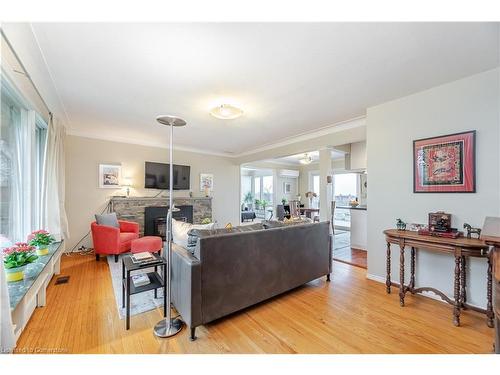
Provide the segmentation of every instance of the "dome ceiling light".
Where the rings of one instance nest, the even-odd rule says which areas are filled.
[[[243,114],[243,110],[239,108],[229,104],[222,104],[218,106],[213,108],[210,112],[210,114],[216,118],[226,120],[230,120],[238,118],[242,116]]]

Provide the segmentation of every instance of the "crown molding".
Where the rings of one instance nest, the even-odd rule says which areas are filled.
[[[168,145],[165,144],[165,142],[158,142],[146,141],[138,139],[135,139],[132,141],[128,138],[117,136],[104,136],[100,134],[98,135],[92,132],[76,130],[76,129],[67,128],[66,133],[67,135],[93,139],[121,143],[129,144],[152,147],[164,149],[169,149]],[[207,155],[231,158],[235,156],[232,154],[208,150],[200,150],[192,147],[180,145],[175,145],[175,150],[195,153]]]
[[[287,138],[236,154],[225,152],[221,152],[213,150],[201,150],[193,147],[181,145],[176,145],[175,148],[177,150],[196,153],[229,158],[233,159],[280,147],[286,146],[292,144],[309,140],[330,134],[361,127],[366,126],[366,116],[362,116],[336,123],[319,129],[314,131],[302,133],[298,135]],[[130,144],[168,149],[164,142],[148,141],[137,139],[131,140],[127,138],[114,135],[109,135],[105,136],[86,130],[80,130],[72,128],[67,128],[67,134],[74,136]]]
[[[254,149],[248,150],[231,157],[238,157],[247,156],[256,153],[270,150],[276,148],[316,138],[330,134],[352,129],[366,126],[366,116],[364,115],[355,118],[335,123],[310,132],[305,132],[294,136],[283,138],[282,140],[275,142],[266,144]]]

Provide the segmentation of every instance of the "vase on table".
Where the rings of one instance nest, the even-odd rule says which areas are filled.
[[[4,268],[5,270],[7,282],[13,282],[20,281],[24,279],[24,273],[26,268],[26,264],[24,266],[12,268]]]

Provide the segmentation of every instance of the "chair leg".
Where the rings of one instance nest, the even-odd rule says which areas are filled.
[[[95,254],[96,260],[97,261],[101,260],[100,259],[100,255],[99,254]]]
[[[191,327],[190,330],[190,341],[195,341],[197,338],[195,334],[196,327]]]
[[[119,259],[119,257],[116,253],[114,256],[114,260],[116,264],[117,263]]]

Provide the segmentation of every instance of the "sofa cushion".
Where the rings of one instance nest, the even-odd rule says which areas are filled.
[[[100,225],[110,226],[119,228],[120,226],[115,212],[107,214],[97,214],[95,215],[96,223]]]
[[[216,229],[191,229],[188,233],[187,248],[190,252],[194,254],[195,248],[197,244],[199,238],[202,238],[211,236],[224,235],[233,233],[237,233],[255,231],[265,229],[261,223],[255,223],[255,224],[232,227],[231,229],[222,228]]]
[[[263,221],[262,224],[266,230],[267,229],[278,228],[291,225],[299,225],[304,224],[313,223],[313,220],[309,218],[302,218],[298,219],[286,219],[283,221],[272,220],[268,221]]]
[[[172,230],[173,242],[180,246],[185,247],[183,248],[188,248],[188,232],[193,229],[197,229],[202,230],[202,229],[209,230],[214,227],[215,223],[205,224],[193,224],[175,220],[176,219],[172,219]]]

